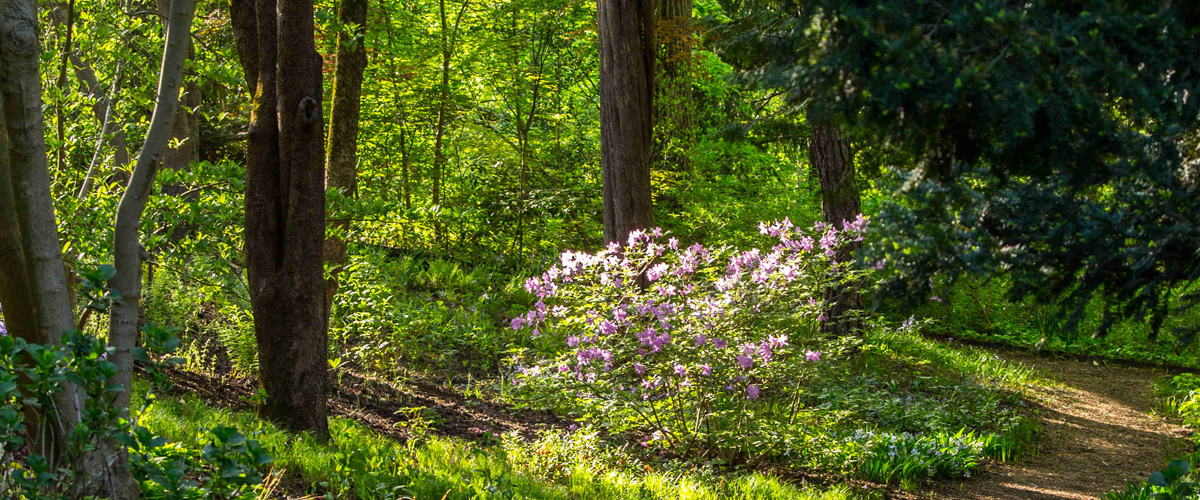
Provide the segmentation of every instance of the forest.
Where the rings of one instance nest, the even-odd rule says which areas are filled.
[[[0,498],[19,500],[146,499],[554,500],[1200,499],[1200,92],[1200,4],[1164,0],[0,0]]]

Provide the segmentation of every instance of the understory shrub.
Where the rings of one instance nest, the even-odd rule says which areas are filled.
[[[826,307],[825,293],[830,287],[852,286],[863,274],[833,260],[837,247],[862,238],[868,222],[861,216],[841,231],[820,222],[806,231],[785,220],[759,226],[768,244],[747,250],[706,247],[698,243],[686,248],[660,230],[631,232],[625,245],[613,243],[597,254],[567,252],[541,276],[527,279],[526,289],[540,298],[531,311],[512,320],[512,329],[528,331],[543,342],[556,347],[559,354],[535,358],[518,367],[521,384],[535,400],[563,409],[618,433],[635,432],[648,434],[642,444],[662,446],[678,453],[712,452],[725,461],[767,454],[777,449],[776,423],[793,421],[801,405],[797,389],[844,345],[818,338]]]
[[[83,479],[97,472],[85,454],[120,448],[128,449],[129,469],[146,498],[224,500],[257,496],[261,488],[264,468],[273,460],[261,445],[231,427],[217,426],[206,430],[203,448],[188,449],[154,434],[140,422],[148,404],[155,399],[152,392],[141,398],[147,404],[128,412],[114,403],[117,392],[128,389],[109,382],[116,373],[116,365],[108,360],[115,350],[98,338],[76,332],[65,334],[61,347],[37,345],[8,335],[0,320],[0,463],[6,465],[0,473],[0,499],[29,500],[78,497]],[[160,369],[166,364],[179,364],[184,360],[170,356],[181,344],[172,331],[149,323],[142,330],[143,346],[133,349],[133,357],[143,365],[154,392],[169,388],[170,381]],[[62,413],[53,396],[67,389],[67,383],[75,384],[87,397],[78,425],[65,439],[68,449],[42,453],[42,446],[26,441],[32,429],[40,436],[51,436],[57,420],[49,416]]]

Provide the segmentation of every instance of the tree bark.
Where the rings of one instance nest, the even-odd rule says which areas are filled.
[[[598,0],[598,18],[600,70],[601,156],[603,184],[604,234],[606,242],[623,242],[630,231],[649,227],[653,222],[650,173],[652,149],[654,70],[655,61],[654,0]]]
[[[11,202],[3,202],[4,218],[0,219],[0,234],[6,241],[0,248],[5,265],[16,264],[23,266],[9,272],[23,273],[26,283],[0,287],[6,317],[24,310],[32,317],[18,319],[27,341],[47,345],[59,345],[63,334],[74,329],[74,321],[69,288],[63,263],[51,193],[39,73],[40,46],[38,41],[37,0],[0,0],[0,69],[0,98],[2,102],[6,153],[0,156],[8,177],[0,173],[0,181],[11,185]],[[54,396],[55,406],[50,428],[39,430],[40,437],[31,444],[33,450],[46,450],[53,468],[70,466],[64,462],[65,443],[78,422],[83,408],[82,396],[73,384],[66,382],[64,390]],[[8,293],[20,294],[24,288],[25,297],[16,297]],[[15,236],[19,238],[19,246],[10,239]]]
[[[308,431],[320,439],[329,439],[325,390],[327,359],[327,335],[324,311],[323,256],[325,233],[323,121],[321,117],[321,58],[314,48],[313,0],[262,0],[234,0],[232,4],[234,24],[242,67],[258,69],[247,74],[247,87],[255,90],[248,136],[245,239],[248,279],[259,357],[259,383],[268,396],[259,409],[260,415],[294,431]],[[253,47],[254,53],[240,51]]]
[[[177,99],[177,110],[175,111],[166,148],[161,152],[161,167],[169,170],[184,171],[189,169],[191,163],[199,161],[199,147],[198,116],[191,110],[201,104],[199,87],[194,83],[185,81],[186,90],[182,100]],[[172,0],[155,0],[159,15],[165,27],[170,20],[168,13],[172,5]],[[194,59],[194,47],[190,38],[183,42],[185,59]],[[164,186],[164,194],[176,195],[183,191],[182,186]]]
[[[337,40],[337,56],[329,130],[328,155],[326,167],[326,189],[341,189],[348,196],[354,196],[356,192],[357,139],[358,135],[362,83],[367,61],[365,42],[368,0],[340,0],[339,17],[342,23],[356,26],[354,33],[339,32]],[[332,266],[331,276],[326,280],[326,293],[325,314],[328,321],[334,296],[339,286],[339,275],[346,262],[346,242],[340,237],[332,237],[326,240],[325,261]],[[349,229],[350,221],[334,222],[335,227],[343,231]]]
[[[95,73],[88,63],[77,55],[72,54],[71,60],[75,70],[76,78],[89,89],[89,93],[96,101],[92,108],[97,120],[103,123],[107,119],[116,124],[116,116],[109,116],[107,110],[115,108],[117,96],[120,86],[119,77],[115,77],[109,95],[105,96],[100,95],[101,88]],[[114,132],[108,142],[113,152],[116,170],[121,171],[130,161],[123,127],[117,125]]]
[[[659,45],[656,104],[655,115],[655,141],[657,169],[689,172],[691,167],[688,151],[693,146],[692,71],[693,28],[692,23],[692,0],[661,0],[658,11],[658,21],[655,34]]]
[[[847,222],[854,221],[861,213],[861,209],[852,149],[849,140],[843,138],[837,127],[831,124],[813,124],[809,150],[810,160],[817,175],[821,189],[823,219],[827,223],[841,231]],[[830,307],[825,314],[826,320],[822,325],[822,332],[838,336],[844,336],[860,329],[862,325],[852,311],[861,310],[862,306],[857,285],[834,286],[826,290],[825,301]],[[838,265],[849,265],[853,259],[852,253],[860,246],[855,243],[849,243],[839,248],[834,258]]]
[[[183,68],[190,42],[190,29],[194,6],[193,0],[173,0],[167,10],[165,41],[155,104],[150,125],[126,190],[119,203],[114,224],[114,261],[116,273],[109,281],[109,287],[121,294],[110,309],[109,321],[109,342],[115,349],[112,359],[118,370],[112,381],[125,389],[116,394],[115,403],[117,407],[127,409],[130,403],[133,361],[132,354],[137,338],[140,305],[142,256],[139,241],[140,220],[146,206],[162,153],[172,135],[172,124],[179,107],[179,92],[183,84]],[[139,490],[129,470],[127,450],[115,442],[108,445],[119,458],[111,462],[118,482],[118,498],[136,498]]]
[[[77,197],[82,200],[87,198],[90,193],[94,177],[103,155],[103,147],[112,132],[111,128],[114,123],[114,111],[116,96],[122,69],[122,62],[118,61],[112,84],[108,96],[101,99],[97,104],[105,104],[103,115],[100,119],[101,129],[97,139],[93,156],[85,175]],[[121,132],[121,147],[124,148],[124,141],[123,132]]]
[[[73,52],[73,37],[75,0],[69,0],[66,16],[66,32],[60,56],[59,74],[55,82],[60,95],[56,100],[55,116],[56,120],[57,139],[59,143],[56,153],[56,172],[65,173],[65,155],[66,145],[64,124],[63,101],[67,91],[66,84],[67,80],[66,73],[70,54]]]

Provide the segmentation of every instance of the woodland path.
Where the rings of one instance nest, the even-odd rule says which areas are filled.
[[[1166,460],[1187,450],[1189,431],[1176,423],[1166,421],[1152,414],[1154,381],[1165,375],[1164,371],[1045,358],[1010,352],[997,353],[1008,359],[1035,367],[1045,379],[1060,383],[1061,387],[1032,389],[1042,429],[1038,455],[1014,464],[998,464],[974,478],[943,483],[935,497],[978,500],[1020,499],[1051,500],[1103,498],[1106,492],[1145,478],[1165,464]]]

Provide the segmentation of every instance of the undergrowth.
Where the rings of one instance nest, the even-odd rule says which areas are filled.
[[[292,495],[306,493],[331,498],[394,499],[400,498],[457,500],[503,498],[558,499],[672,499],[691,500],[750,499],[843,500],[852,498],[849,489],[837,486],[824,490],[811,487],[796,487],[774,477],[757,473],[725,475],[677,466],[658,469],[639,463],[632,455],[601,444],[595,433],[577,432],[565,438],[527,441],[516,435],[503,435],[502,444],[481,444],[419,433],[403,443],[388,439],[352,421],[337,417],[329,419],[332,441],[328,446],[305,435],[288,434],[248,413],[213,408],[191,395],[156,399],[143,416],[144,426],[186,447],[203,447],[208,428],[233,425],[247,432],[274,457],[274,474],[282,473],[283,479],[273,484],[277,488],[295,487],[305,491],[286,491]]]

